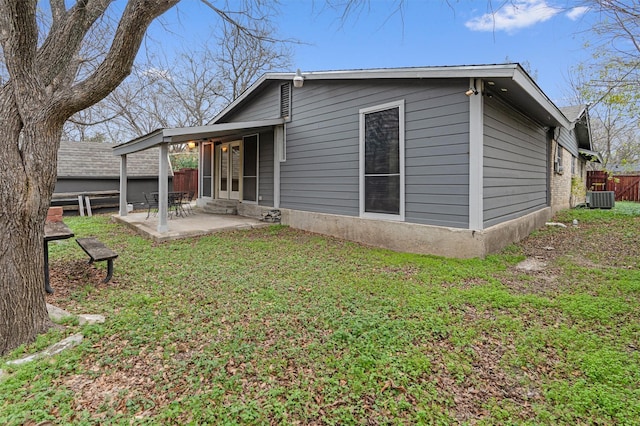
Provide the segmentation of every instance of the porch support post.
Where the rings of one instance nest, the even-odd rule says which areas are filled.
[[[160,144],[159,165],[158,187],[159,191],[158,198],[158,220],[157,231],[160,233],[166,233],[168,230],[168,174],[169,167],[168,160],[168,143],[164,142]]]
[[[469,229],[474,230],[481,230],[484,228],[483,213],[483,146],[484,138],[483,131],[484,127],[483,118],[483,92],[482,79],[471,79],[470,80],[470,87],[475,88],[477,93],[469,96],[469,206]]]
[[[127,206],[127,155],[120,155],[120,163],[119,200],[119,215],[122,217],[128,215]]]

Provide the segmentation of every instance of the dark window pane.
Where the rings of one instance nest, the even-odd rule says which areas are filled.
[[[392,174],[400,172],[399,155],[399,108],[393,108],[391,109],[365,114],[365,174]]]
[[[243,174],[246,176],[257,176],[257,136],[252,136],[244,138],[243,165]]]
[[[392,176],[365,176],[365,211],[371,213],[400,214],[400,175],[394,175]]]
[[[229,159],[228,152],[228,147],[224,145],[221,149],[220,170],[220,186],[219,191],[227,191],[228,166]]]
[[[249,177],[245,176],[243,179],[243,199],[247,201],[256,201],[256,189],[257,177]]]
[[[211,186],[212,178],[210,177],[203,177],[203,181],[202,194],[200,194],[204,197],[211,197],[211,192],[212,184]]]
[[[203,150],[203,175],[206,176],[211,176],[212,174],[212,145],[210,144],[205,144]]]

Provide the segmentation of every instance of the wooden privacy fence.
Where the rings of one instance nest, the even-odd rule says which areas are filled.
[[[615,201],[631,201],[640,202],[640,174],[609,175],[606,171],[587,171],[587,189],[593,191],[615,191]]]
[[[174,172],[173,183],[173,191],[188,192],[194,191],[196,195],[198,191],[198,169],[187,168],[189,169],[183,169]]]

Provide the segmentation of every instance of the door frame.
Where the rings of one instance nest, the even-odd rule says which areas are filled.
[[[243,157],[242,140],[234,140],[236,141],[223,142],[216,145],[216,165],[215,174],[216,198],[221,199],[236,200],[240,200],[242,196],[242,181],[243,177],[242,162]],[[238,187],[237,191],[233,191],[233,171],[234,155],[223,155],[223,152],[231,153],[236,146],[238,150],[237,163],[238,177],[237,175]],[[226,171],[227,189],[222,191],[222,163],[225,156],[227,163]]]

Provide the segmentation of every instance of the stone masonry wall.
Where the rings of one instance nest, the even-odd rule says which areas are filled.
[[[563,169],[562,174],[558,173],[554,168],[555,158],[555,154],[551,159],[551,163],[550,167],[551,173],[551,205],[553,214],[561,210],[567,209],[571,207],[571,179],[572,175],[571,170],[572,155],[555,141],[553,141],[553,153],[556,153],[556,149],[562,150],[562,165]]]

